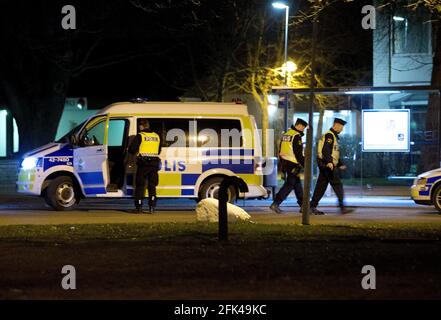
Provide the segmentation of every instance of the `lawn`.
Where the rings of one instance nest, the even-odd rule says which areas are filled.
[[[418,223],[319,225],[305,227],[300,225],[230,224],[230,241],[226,243],[217,242],[217,224],[181,223],[159,223],[155,224],[70,225],[54,226],[0,226],[0,298],[136,298],[159,299],[204,299],[215,298],[272,299],[351,298],[374,299],[412,298],[441,298],[441,225]],[[77,274],[77,291],[65,291],[61,289],[61,267],[68,264],[75,266]],[[370,264],[377,270],[377,290],[366,291],[361,288],[362,266]]]

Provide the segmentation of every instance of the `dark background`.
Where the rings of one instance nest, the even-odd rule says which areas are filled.
[[[256,0],[252,1],[236,0],[213,1],[209,0],[153,1],[144,0],[78,1],[65,2],[56,0],[16,1],[2,0],[0,6],[0,105],[9,110],[17,122],[20,136],[20,150],[28,150],[52,140],[67,97],[88,97],[89,108],[100,108],[109,103],[141,97],[154,101],[177,101],[181,96],[196,97],[211,101],[222,101],[223,93],[231,89],[220,86],[220,80],[227,73],[238,73],[247,68],[278,68],[283,62],[284,11],[272,8],[271,1]],[[320,28],[317,40],[317,74],[323,86],[369,85],[371,81],[372,49],[372,32],[361,29],[361,7],[368,1],[327,1],[328,6],[320,12]],[[311,48],[311,2],[306,0],[290,1],[289,56],[305,71],[302,85],[307,86]],[[77,30],[65,30],[60,26],[64,15],[60,10],[68,3],[76,8]],[[258,56],[260,60],[254,65],[250,65],[249,55],[259,46],[259,21],[265,21],[262,45]],[[246,79],[241,75],[235,75],[235,85],[240,86]]]

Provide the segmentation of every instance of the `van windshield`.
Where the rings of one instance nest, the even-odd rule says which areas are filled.
[[[70,143],[71,141],[71,136],[76,134],[83,126],[87,120],[85,121],[84,121],[75,127],[59,139],[54,142],[58,143]]]

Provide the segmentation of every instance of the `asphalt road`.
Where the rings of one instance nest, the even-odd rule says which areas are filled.
[[[128,199],[90,199],[82,201],[75,210],[66,212],[57,212],[48,207],[41,198],[30,197],[13,194],[0,194],[0,225],[49,224],[73,224],[163,222],[193,222],[197,219],[195,213],[196,201],[189,199],[159,199],[157,214],[151,215],[137,215],[130,212],[133,207],[132,201]],[[340,215],[338,209],[335,205],[336,199],[332,197],[323,198],[321,209],[326,212],[327,216],[311,216],[312,223],[350,223],[367,221],[372,222],[441,222],[441,215],[432,207],[415,205],[408,197],[347,197],[347,204],[356,209],[355,213],[347,215]],[[272,213],[268,208],[271,202],[270,200],[240,200],[237,204],[251,214],[253,221],[263,223],[297,223],[301,222],[301,216],[298,212],[299,208],[293,199],[290,199],[283,204],[282,209],[287,213],[282,215]]]

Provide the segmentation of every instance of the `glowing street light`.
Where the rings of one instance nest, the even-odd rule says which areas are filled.
[[[289,8],[288,4],[287,6],[286,3],[282,2],[273,2],[272,5],[274,8],[279,9],[284,9]]]
[[[401,21],[399,22],[404,21],[406,20],[406,19],[402,17],[398,16],[393,16],[393,20],[396,21]]]
[[[284,57],[284,64],[288,66],[288,32],[289,12],[289,7],[285,2],[277,1],[278,2],[273,2],[272,5],[275,9],[284,9],[285,11],[285,38]],[[285,75],[285,85],[287,85],[287,75]]]
[[[288,61],[282,65],[282,70],[285,72],[295,72],[297,69],[297,64],[292,61]]]
[[[289,7],[286,2],[278,1],[272,3],[272,6],[276,9],[284,9],[285,11],[285,38],[284,59],[284,65],[287,67],[285,71],[285,84],[287,87],[288,83],[288,72],[287,72],[289,67],[288,62],[288,33],[289,11]],[[284,125],[285,133],[288,129],[288,94],[286,94],[285,97],[284,118]]]

